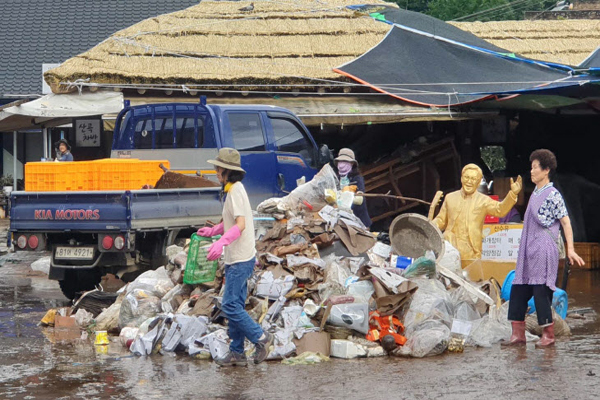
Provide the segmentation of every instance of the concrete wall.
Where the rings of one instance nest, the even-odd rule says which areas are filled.
[[[538,11],[527,11],[523,14],[525,19],[547,20],[568,19],[600,19],[600,9],[595,10],[582,10],[578,11],[574,10],[570,11],[550,11],[541,13]]]

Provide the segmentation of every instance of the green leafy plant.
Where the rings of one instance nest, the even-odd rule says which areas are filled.
[[[11,175],[2,175],[4,176],[0,177],[0,186],[13,186],[13,176]]]

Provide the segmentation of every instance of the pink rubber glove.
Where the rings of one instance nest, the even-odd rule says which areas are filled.
[[[227,231],[219,240],[213,243],[210,247],[208,251],[207,259],[211,261],[217,260],[222,254],[224,246],[230,245],[230,244],[241,236],[241,232],[238,226],[235,225]]]
[[[220,235],[224,233],[224,226],[222,221],[221,223],[216,225],[212,227],[205,227],[198,229],[197,234],[198,236],[207,237],[212,237],[218,235]]]

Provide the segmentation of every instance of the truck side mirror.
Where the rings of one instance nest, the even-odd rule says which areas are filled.
[[[318,153],[318,163],[319,167],[321,167],[329,163],[333,160],[333,155],[331,151],[328,146],[325,144],[319,148]]]

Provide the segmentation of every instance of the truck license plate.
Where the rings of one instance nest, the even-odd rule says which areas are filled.
[[[73,259],[92,260],[94,255],[94,247],[57,247],[55,253],[55,259]]]

